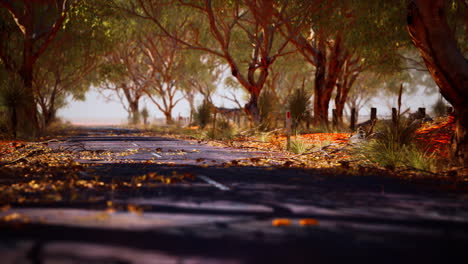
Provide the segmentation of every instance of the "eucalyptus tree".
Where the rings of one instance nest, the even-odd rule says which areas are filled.
[[[180,74],[178,79],[181,92],[188,103],[190,108],[190,117],[192,118],[196,110],[195,107],[195,99],[197,95],[201,95],[205,101],[213,103],[212,97],[216,91],[222,80],[223,74],[226,70],[226,65],[215,56],[194,50],[189,50],[184,53],[185,61],[181,70],[180,71],[184,74]]]
[[[0,0],[0,6],[7,10],[10,15],[10,19],[16,24],[20,42],[8,51],[0,48],[0,58],[6,69],[17,74],[21,77],[27,96],[28,103],[25,106],[25,110],[35,134],[39,128],[38,115],[33,88],[33,74],[37,60],[42,56],[62,28],[65,21],[72,1],[70,0],[50,0],[40,1],[20,0],[16,1]]]
[[[50,48],[38,59],[36,68],[33,75],[33,86],[35,98],[39,108],[39,111],[43,127],[47,127],[56,116],[57,110],[67,104],[66,100],[67,96],[71,96],[75,99],[84,99],[84,96],[90,85],[94,80],[97,67],[112,42],[112,36],[109,35],[109,29],[106,22],[105,10],[89,1],[82,1],[77,3],[70,9],[68,17],[63,26],[63,29],[57,35],[55,41],[50,44]]]
[[[104,57],[104,61],[99,68],[99,77],[96,85],[102,89],[111,91],[118,97],[124,108],[127,112],[129,121],[137,123],[140,111],[139,107],[141,99],[145,96],[145,90],[149,83],[148,79],[151,74],[149,67],[143,62],[144,56],[136,39],[129,38],[121,40],[121,43],[115,45],[112,51]]]
[[[179,95],[180,86],[179,81],[184,73],[183,70],[185,59],[182,48],[182,45],[175,40],[166,36],[153,33],[148,33],[141,37],[139,41],[139,46],[144,58],[144,62],[148,68],[148,73],[142,73],[141,75],[146,77],[148,84],[144,88],[144,92],[162,113],[164,114],[167,124],[173,123],[172,116],[173,108],[184,98]]]
[[[287,20],[287,32],[299,32],[292,38],[292,42],[305,59],[314,69],[314,118],[317,123],[328,124],[328,114],[330,102],[335,91],[335,103],[339,120],[342,120],[343,110],[349,93],[359,75],[366,70],[375,70],[382,67],[388,72],[399,63],[398,57],[394,56],[400,47],[396,45],[388,45],[387,38],[379,38],[378,34],[392,35],[403,27],[402,23],[396,24],[393,29],[382,28],[380,20],[398,19],[384,14],[368,14],[372,5],[371,1],[348,1],[336,0],[328,1],[318,0],[313,2],[297,0],[293,2],[300,7],[309,7],[310,12],[304,13],[300,23],[294,20]],[[387,3],[387,5],[395,7],[393,3]],[[378,4],[382,1],[373,1]]]
[[[209,0],[201,1],[184,1],[134,0],[127,4],[114,0],[120,9],[124,9],[136,16],[150,20],[164,33],[189,48],[206,52],[221,58],[229,65],[232,75],[249,94],[250,98],[245,106],[245,110],[253,122],[260,123],[260,115],[258,109],[258,99],[261,91],[264,86],[269,74],[269,68],[278,58],[288,52],[286,48],[290,37],[282,37],[279,32],[283,24],[284,15],[279,17],[276,13],[285,13],[290,7],[286,1],[261,0],[213,1]],[[184,28],[190,28],[192,33],[183,38],[177,32]],[[174,17],[175,13],[179,14],[180,20]]]
[[[468,7],[466,1],[458,0],[436,0],[432,1],[410,0],[407,6],[407,14],[408,32],[415,46],[419,51],[428,69],[439,88],[442,95],[454,107],[456,118],[456,128],[453,146],[453,154],[461,166],[468,167],[468,61],[466,57],[468,49],[467,30],[468,26],[466,18]]]

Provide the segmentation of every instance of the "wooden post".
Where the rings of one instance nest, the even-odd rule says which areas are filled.
[[[213,118],[213,123],[212,134],[213,138],[215,137],[216,129],[216,121],[217,113],[215,110]]]
[[[290,142],[291,131],[291,115],[289,111],[286,114],[286,131],[287,141],[287,145],[286,147],[289,152],[290,149],[291,140]]]
[[[418,118],[421,119],[425,118],[426,114],[425,108],[418,108]]]
[[[357,130],[356,129],[356,109],[353,107],[351,110],[350,125],[350,129],[353,131]]]
[[[377,108],[372,107],[371,109],[370,120],[373,121],[377,119]]]
[[[395,126],[398,122],[398,117],[397,110],[396,108],[392,108],[392,122]]]
[[[336,109],[332,109],[332,125],[335,129],[336,128],[338,124],[337,115]]]

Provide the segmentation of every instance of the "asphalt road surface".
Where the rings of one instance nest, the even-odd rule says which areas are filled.
[[[195,179],[151,188],[142,188],[135,192],[114,194],[102,200],[112,200],[113,206],[125,208],[130,205],[144,208],[143,214],[122,210],[106,213],[106,204],[101,201],[78,204],[61,203],[15,207],[14,211],[28,216],[34,222],[17,228],[0,228],[0,263],[228,263],[459,263],[468,259],[468,195],[461,193],[452,193],[397,179],[377,176],[322,175],[319,171],[310,169],[276,168],[222,166],[224,163],[251,157],[264,157],[270,154],[247,152],[158,137],[143,137],[128,131],[102,128],[87,130],[62,142],[50,144],[51,148],[73,150],[76,154],[78,162],[93,164],[82,173],[83,177],[99,176],[107,180],[128,178],[154,172],[164,175],[189,173],[195,175]],[[111,161],[103,159],[82,159],[80,152],[93,151],[127,152],[128,154]],[[274,219],[288,219],[290,223],[284,226],[272,226]],[[314,224],[301,226],[301,219],[308,219]],[[146,164],[145,160],[156,161]]]

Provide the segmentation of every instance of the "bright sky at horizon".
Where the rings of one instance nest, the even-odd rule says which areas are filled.
[[[105,98],[112,94],[108,92],[104,96],[93,87],[86,95],[86,100],[82,101],[70,100],[69,105],[59,111],[57,115],[65,121],[69,121],[73,124],[84,125],[116,125],[126,123],[128,114],[116,96],[110,96],[111,100]],[[418,92],[412,95],[403,95],[403,109],[409,107],[414,111],[419,107],[426,107],[429,114],[430,109],[439,96],[438,94],[430,95],[426,95],[421,87]],[[396,98],[391,98],[385,97],[375,99],[370,103],[368,107],[361,110],[360,115],[367,115],[370,107],[378,107],[378,115],[386,115],[390,114],[390,107],[396,102]],[[150,100],[143,99],[140,105],[141,109],[146,106],[150,113],[150,120],[154,120],[154,118],[163,118],[163,115]],[[181,115],[185,117],[189,116],[189,104],[183,99],[175,108],[173,112],[174,117]],[[232,108],[236,107],[233,103],[221,97],[220,94],[226,91],[223,88],[214,96],[214,103],[218,106],[228,107]],[[242,98],[242,91],[237,91],[238,99]],[[201,98],[198,98],[197,103],[201,103]]]
[[[113,95],[109,90],[103,93],[98,92],[96,88],[92,88],[87,92],[85,101],[79,101],[69,98],[69,103],[65,108],[58,110],[58,116],[65,121],[69,121],[74,124],[85,125],[115,125],[122,124],[127,122],[128,113],[122,105],[117,96]],[[140,109],[146,106],[150,113],[150,120],[157,118],[164,118],[164,116],[148,98],[143,98],[140,103]],[[173,116],[175,117],[180,115],[184,117],[188,117],[190,112],[189,105],[186,100],[181,100],[176,106],[173,111]],[[233,108],[237,107],[231,102],[222,98],[219,93],[214,96],[214,101],[216,105],[226,107]],[[200,103],[202,98],[197,98],[196,103]],[[243,96],[239,95],[239,99]],[[220,89],[221,93],[224,90]]]

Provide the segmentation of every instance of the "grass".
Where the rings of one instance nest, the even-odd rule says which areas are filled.
[[[296,139],[292,139],[291,142],[289,151],[296,154],[302,154],[306,152],[310,147],[304,140]]]
[[[415,144],[405,145],[401,145],[394,142],[388,142],[373,139],[359,148],[359,153],[367,159],[384,167],[392,169],[400,167],[414,168],[414,169],[433,172],[437,170],[437,159],[434,154],[430,154],[420,149]]]
[[[415,123],[413,123],[401,117],[396,125],[390,122],[380,124],[376,128],[376,133],[373,139],[371,139],[356,148],[357,152],[366,159],[389,169],[394,169],[400,167],[412,168],[414,169],[433,172],[437,170],[438,160],[436,156],[427,152],[422,148],[416,145],[415,140],[415,132],[419,126]]]

